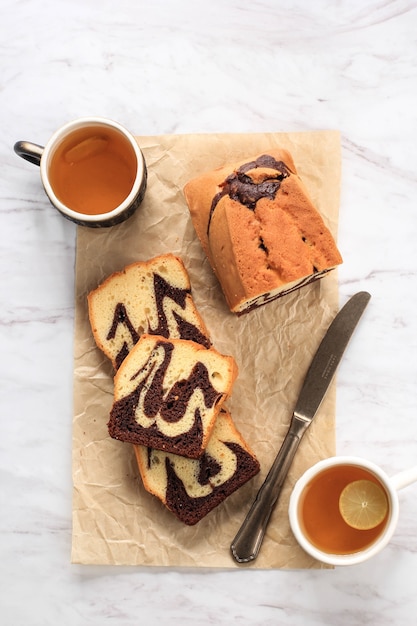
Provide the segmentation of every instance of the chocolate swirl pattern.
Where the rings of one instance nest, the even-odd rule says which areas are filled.
[[[237,373],[236,366],[232,358],[222,355],[213,349],[206,349],[193,342],[185,340],[166,340],[158,336],[143,335],[121,365],[115,377],[115,401],[110,415],[109,432],[113,438],[171,452],[191,458],[197,458],[201,456],[206,446],[217,415],[223,403],[230,393]]]
[[[116,371],[143,333],[190,340],[207,347],[211,345],[206,327],[195,307],[191,295],[191,289],[188,275],[181,260],[173,255],[166,254],[146,262],[134,263],[108,277],[103,283],[89,294],[88,301],[90,322],[97,345],[111,360]]]
[[[278,161],[270,155],[262,155],[255,160],[244,164],[226,178],[224,182],[220,185],[221,189],[214,197],[211,206],[208,227],[208,233],[209,233],[211,221],[215,210],[221,199],[226,196],[246,207],[250,210],[254,210],[258,201],[262,198],[266,198],[274,200],[284,178],[286,178],[292,173],[283,161]]]
[[[115,340],[120,325],[124,326],[128,335],[126,338],[126,333],[122,333],[122,337],[120,342],[121,346],[116,353],[115,358],[116,368],[119,367],[124,359],[128,354],[131,348],[136,344],[139,339],[139,334],[134,327],[129,317],[124,304],[120,302],[115,307],[113,319],[111,327],[106,337],[107,342]]]
[[[136,456],[145,487],[151,493],[157,496],[178,519],[189,526],[195,524],[251,478],[259,472],[259,463],[235,427],[228,412],[222,408],[217,418],[213,431],[204,453],[199,459],[191,460],[180,456],[141,446],[135,446]]]

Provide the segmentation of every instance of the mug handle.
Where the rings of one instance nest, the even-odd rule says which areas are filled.
[[[14,150],[17,155],[30,162],[34,164],[39,166],[44,147],[27,141],[17,141],[14,146]]]
[[[398,490],[402,489],[412,484],[417,481],[417,466],[414,466],[399,473],[391,477],[391,482],[392,480],[395,489]]]

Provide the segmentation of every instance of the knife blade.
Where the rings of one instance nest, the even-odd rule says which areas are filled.
[[[352,296],[334,318],[320,344],[307,372],[291,418],[290,425],[279,451],[244,521],[230,546],[233,557],[238,563],[245,563],[255,560],[261,547],[271,515],[279,498],[284,482],[296,452],[303,436],[317,412],[325,396],[350,339],[371,297],[367,291],[361,291]]]

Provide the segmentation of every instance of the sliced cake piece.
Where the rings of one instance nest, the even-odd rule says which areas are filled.
[[[259,472],[260,466],[258,461],[235,427],[228,412],[222,408],[217,417],[216,422],[204,453],[199,459],[189,459],[176,455],[141,446],[134,445],[137,461],[145,489],[160,499],[177,518],[188,525],[194,525],[245,483]]]
[[[190,340],[170,339],[144,334],[132,349],[117,371],[114,380],[114,401],[108,424],[110,436],[121,441],[139,444],[196,459],[201,456],[207,444],[219,410],[230,393],[237,374],[237,367],[232,357],[222,355],[213,348],[208,349]]]
[[[219,281],[230,309],[234,313],[241,314],[251,310],[320,278],[341,263],[342,259],[332,235],[319,212],[313,204],[303,183],[298,175],[292,157],[288,151],[275,149],[238,163],[228,165],[201,175],[188,182],[184,188],[184,192],[194,226],[208,259]]]
[[[206,327],[193,302],[189,277],[182,261],[172,254],[165,254],[145,262],[139,262],[129,265],[119,272],[114,273],[88,295],[89,318],[96,344],[112,362],[116,370],[143,333],[192,340],[207,347],[211,345]]]

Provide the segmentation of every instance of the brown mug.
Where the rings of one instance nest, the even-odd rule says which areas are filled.
[[[25,160],[40,166],[41,180],[50,202],[63,216],[79,225],[97,228],[112,226],[125,220],[133,214],[143,200],[147,183],[147,170],[145,160],[138,144],[133,135],[117,122],[99,117],[86,117],[69,122],[55,132],[44,147],[27,141],[18,141],[14,147],[15,152]]]

